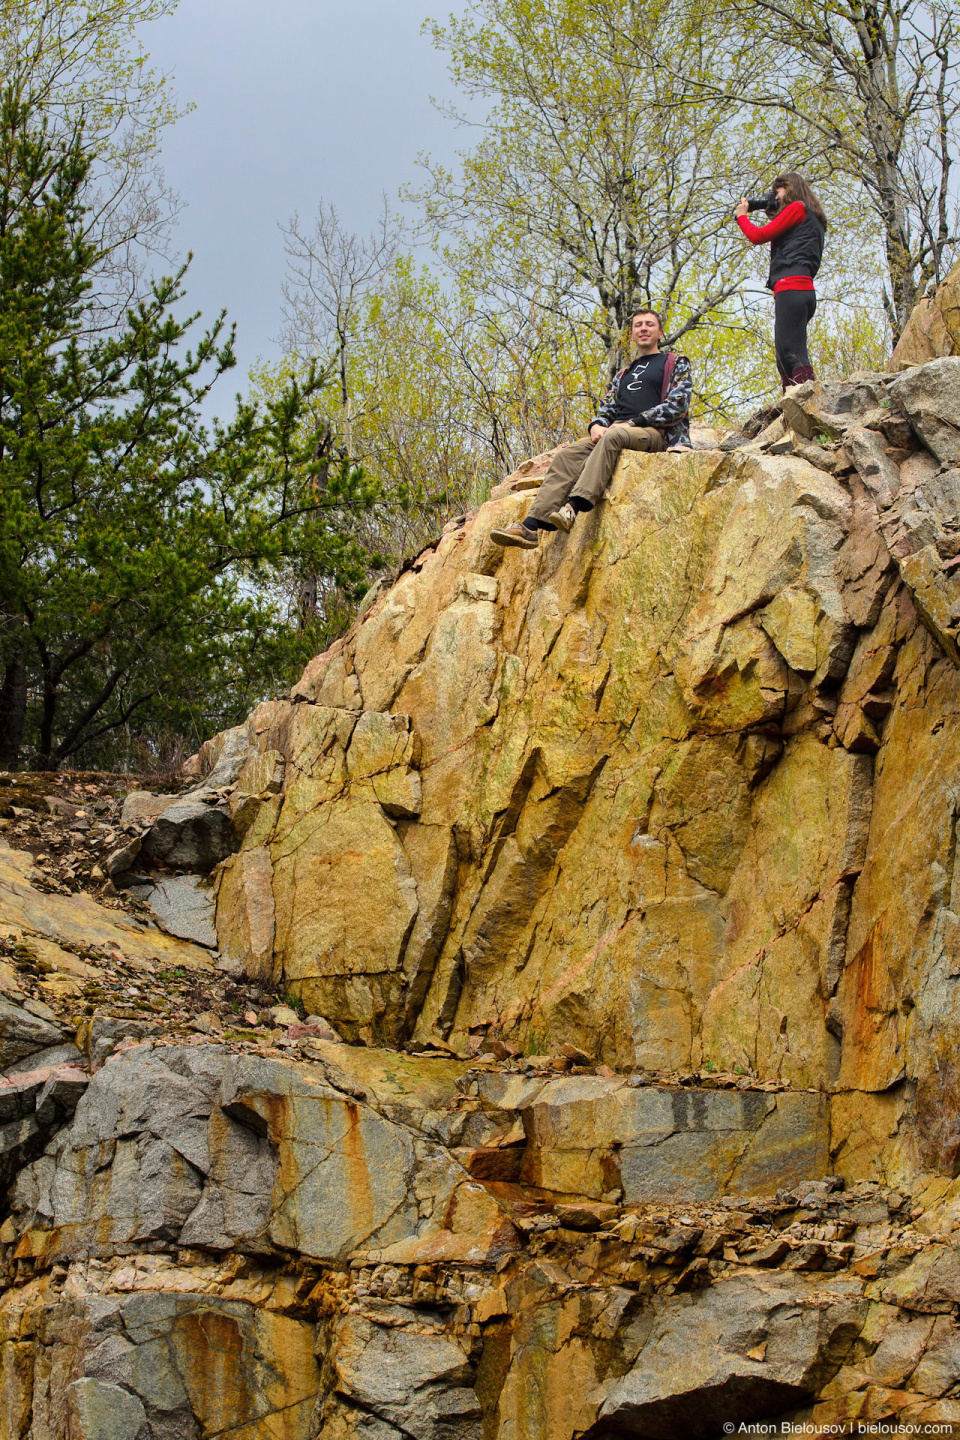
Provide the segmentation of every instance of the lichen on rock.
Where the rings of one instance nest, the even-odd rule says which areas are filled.
[[[13,998],[0,1026],[11,1054],[0,1092],[0,1139],[11,1184],[0,1233],[6,1288],[0,1304],[0,1424],[12,1438],[278,1440],[564,1440],[718,1435],[725,1424],[792,1422],[815,1430],[883,1420],[960,1429],[960,1068],[960,908],[956,878],[960,713],[960,359],[943,352],[907,370],[793,387],[772,423],[753,439],[708,437],[690,454],[624,455],[604,503],[531,553],[492,546],[490,526],[520,518],[549,456],[538,457],[368,599],[349,632],[310,664],[287,698],[267,702],[190,762],[191,791],[138,804],[137,862],[158,891],[170,866],[216,904],[216,951],[150,935],[157,952],[280,991],[307,1014],[275,1008],[269,1037],[196,1017],[194,1041],[134,1021],[91,1019],[71,1066],[61,1031]],[[6,863],[11,913],[49,946],[73,933]]]

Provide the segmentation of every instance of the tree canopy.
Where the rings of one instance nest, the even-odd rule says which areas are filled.
[[[960,243],[960,212],[954,170],[960,142],[960,39],[955,6],[947,0],[724,0],[706,5],[703,0],[680,0],[685,26],[690,34],[720,36],[727,64],[703,70],[678,59],[668,36],[619,30],[624,51],[635,53],[640,74],[653,63],[685,79],[692,103],[716,106],[724,99],[737,102],[743,114],[782,129],[794,151],[789,169],[810,168],[833,181],[834,191],[858,196],[870,214],[885,275],[883,298],[894,340],[926,287],[944,278]]]
[[[165,180],[160,162],[161,143],[166,129],[191,107],[175,101],[169,78],[152,67],[144,43],[147,23],[173,13],[179,0],[0,0],[0,73],[7,88],[17,99],[29,99],[33,113],[42,115],[49,134],[62,139],[82,126],[85,152],[90,160],[84,182],[84,230],[94,243],[98,259],[90,275],[86,324],[106,327],[123,319],[126,305],[149,291],[149,271],[158,258],[169,258],[172,226],[180,203]]]
[[[594,328],[607,350],[611,370],[621,362],[631,306],[644,303],[664,311],[670,340],[677,340],[738,294],[750,268],[742,245],[729,223],[730,195],[756,182],[778,158],[770,134],[742,120],[742,109],[726,95],[690,104],[691,73],[709,73],[722,62],[720,40],[701,34],[699,47],[690,45],[673,0],[640,5],[634,0],[482,0],[461,17],[431,26],[435,42],[449,55],[452,73],[467,95],[490,102],[481,141],[464,155],[458,172],[429,164],[430,183],[421,196],[434,230],[453,241],[447,259],[476,285],[527,307],[532,303]],[[668,37],[675,65],[644,64],[642,58],[654,35]],[[633,36],[633,47],[623,44],[622,33]]]
[[[462,92],[475,106],[458,164],[444,167],[422,156],[423,178],[403,227],[387,201],[370,235],[353,235],[329,200],[283,226],[287,255],[280,364],[259,364],[231,419],[206,427],[200,419],[210,387],[234,367],[232,335],[223,314],[205,329],[184,313],[186,267],[151,279],[177,206],[159,171],[160,139],[179,109],[142,47],[143,22],[172,12],[177,0],[0,0],[0,56],[4,63],[0,164],[0,764],[128,764],[138,734],[199,737],[236,720],[346,624],[365,585],[426,543],[525,458],[582,432],[610,372],[625,359],[630,313],[641,304],[662,312],[669,342],[694,360],[696,417],[721,421],[770,401],[776,384],[764,255],[747,247],[731,216],[740,193],[765,189],[777,171],[801,169],[823,196],[831,221],[810,353],[823,374],[880,366],[916,298],[942,275],[956,249],[956,39],[953,9],[941,0],[473,0],[462,13],[426,25]]]
[[[293,563],[350,588],[361,583],[369,557],[344,528],[344,520],[372,505],[376,492],[359,469],[330,462],[309,423],[310,405],[327,380],[314,366],[263,405],[239,401],[233,420],[208,432],[199,420],[200,404],[214,381],[235,364],[223,316],[186,348],[196,318],[176,319],[185,271],[157,282],[111,335],[91,335],[85,325],[98,254],[85,229],[84,197],[91,159],[81,129],[53,135],[41,113],[7,89],[0,105],[0,498],[0,760],[14,766],[24,749],[41,768],[110,754],[109,738],[146,718],[183,723],[191,706],[196,731],[240,716],[248,703],[323,640],[319,629],[294,625],[269,596],[269,581]]]

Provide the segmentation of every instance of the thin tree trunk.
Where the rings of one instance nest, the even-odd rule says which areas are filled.
[[[55,771],[58,767],[58,762],[53,755],[53,735],[55,715],[59,697],[58,688],[48,677],[44,680],[40,724],[40,731],[37,762],[37,770],[42,771]]]
[[[25,724],[27,701],[27,673],[21,652],[17,651],[7,664],[0,690],[0,769],[12,770],[17,769]]]

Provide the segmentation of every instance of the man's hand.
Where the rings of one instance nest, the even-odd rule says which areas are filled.
[[[613,422],[607,427],[596,425],[592,426],[589,432],[589,437],[593,444],[598,443],[607,432],[615,428],[624,427],[630,428],[633,423],[629,420],[623,420],[625,421]]]
[[[743,196],[734,211],[734,215],[737,217],[746,216],[749,212],[749,207],[747,197]]]

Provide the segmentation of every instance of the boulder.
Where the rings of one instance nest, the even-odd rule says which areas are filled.
[[[89,1081],[89,1076],[78,1067],[53,1063],[14,1076],[0,1078],[0,1185],[7,1187],[20,1170],[41,1154],[52,1135],[71,1118]]]
[[[843,439],[850,426],[889,403],[884,384],[885,377],[879,373],[865,372],[841,381],[811,381],[789,388],[782,399],[783,424],[805,440],[831,441]]]
[[[114,1051],[124,1039],[140,1040],[161,1034],[161,1027],[157,1022],[116,1017],[98,1012],[80,1026],[77,1033],[77,1043],[84,1057],[97,1070]]]
[[[200,751],[200,774],[204,777],[206,789],[214,790],[222,789],[236,783],[253,747],[251,729],[249,722],[224,732],[205,742]]]
[[[900,468],[889,454],[883,434],[860,425],[855,424],[849,426],[845,434],[845,446],[865,486],[881,509],[891,505],[900,491]]]
[[[215,924],[215,893],[198,877],[190,875],[166,878],[138,892],[138,897],[147,903],[160,926],[170,934],[212,949],[216,949],[217,939]]]
[[[186,796],[166,808],[153,824],[143,839],[142,853],[151,860],[159,861],[173,868],[192,872],[205,873],[237,849],[237,839],[228,809],[216,803],[216,796],[211,792],[202,792],[202,796]]]
[[[277,1026],[287,1027],[298,1024],[300,1020],[300,1015],[290,1007],[285,1005],[272,1006],[265,1013],[265,1022]]]
[[[136,835],[129,842],[110,853],[105,862],[105,867],[108,875],[112,878],[125,876],[129,874],[140,853],[142,845],[142,838]]]
[[[468,1345],[444,1334],[422,1329],[383,1327],[362,1316],[347,1317],[336,1327],[336,1338],[328,1363],[333,1371],[333,1390],[323,1418],[325,1426],[336,1433],[337,1413],[348,1407],[382,1422],[377,1432],[387,1438],[411,1436],[421,1440],[442,1440],[453,1433],[468,1440],[480,1440],[482,1412],[476,1389],[476,1373]]]
[[[491,493],[497,497],[513,493],[517,493],[538,488],[549,468],[550,463],[558,447],[524,460],[517,469],[494,486]]]
[[[68,800],[61,796],[55,795],[46,795],[44,800],[49,813],[68,821],[74,820],[80,807],[77,803]]]
[[[890,386],[890,395],[909,417],[915,431],[926,447],[944,464],[957,465],[960,461],[960,357],[940,358],[909,371]]]
[[[693,1440],[710,1440],[723,1429],[791,1411],[810,1400],[840,1366],[830,1355],[842,1355],[861,1328],[868,1308],[858,1283],[840,1279],[811,1287],[794,1275],[761,1276],[756,1274],[705,1290],[658,1317],[646,1331],[636,1360],[622,1377],[605,1382],[597,1425],[587,1433],[594,1437],[630,1434],[664,1438],[681,1434]],[[691,1348],[690,1338],[695,1332],[698,1344]]]
[[[178,797],[174,795],[155,794],[148,791],[136,790],[130,792],[124,800],[121,812],[121,825],[127,826],[140,822],[153,823],[166,808],[177,801]]]
[[[921,299],[913,309],[903,333],[893,352],[890,365],[895,370],[923,365],[939,357],[958,355],[960,351],[960,262],[957,262],[932,294]]]
[[[56,1025],[29,1013],[30,1012],[0,996],[0,1070],[6,1070],[10,1065],[45,1049],[62,1045],[64,1038],[63,1031]]]
[[[35,1070],[39,1061],[42,1061],[44,1067],[54,1067],[84,1063],[84,1057],[77,1045],[71,1042],[66,1042],[33,1052],[3,1069],[2,1075],[7,1078],[15,1077]]]

